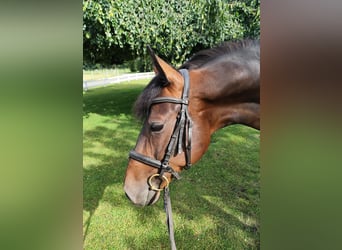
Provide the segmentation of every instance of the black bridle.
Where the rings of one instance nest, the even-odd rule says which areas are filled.
[[[192,121],[189,114],[188,108],[189,88],[189,75],[188,70],[184,69],[179,70],[182,75],[184,79],[184,84],[183,91],[181,99],[172,97],[158,97],[152,100],[151,105],[161,103],[168,103],[181,104],[180,110],[178,114],[173,133],[170,139],[164,156],[162,160],[157,160],[141,154],[133,150],[129,152],[129,157],[140,162],[155,168],[159,169],[158,177],[163,178],[165,172],[171,173],[176,179],[180,179],[180,175],[169,165],[169,160],[175,153],[179,154],[183,152],[183,144],[185,149],[184,149],[186,165],[183,167],[188,170],[191,166],[191,149],[192,127]],[[151,185],[152,190],[160,191],[160,189],[156,188]]]
[[[164,156],[161,161],[141,154],[133,150],[129,152],[129,157],[147,165],[159,169],[159,173],[149,177],[148,182],[151,190],[160,191],[164,190],[164,205],[167,216],[167,221],[170,241],[172,250],[176,249],[174,234],[172,213],[170,196],[168,187],[169,183],[168,179],[164,175],[165,171],[169,173],[177,179],[180,179],[180,175],[169,165],[170,158],[177,153],[179,154],[183,152],[183,147],[184,145],[185,163],[184,169],[189,169],[191,166],[191,149],[192,129],[193,123],[189,114],[188,108],[189,100],[188,102],[190,85],[189,82],[189,72],[185,69],[181,69],[179,70],[183,77],[184,81],[183,91],[181,99],[172,97],[158,97],[152,100],[151,105],[161,103],[169,103],[180,104],[181,107],[177,117],[174,130],[170,139]],[[158,177],[166,182],[166,186],[163,188],[154,187],[152,183],[152,179]]]

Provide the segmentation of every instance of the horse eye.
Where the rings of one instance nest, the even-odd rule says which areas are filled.
[[[151,131],[156,132],[161,131],[163,129],[164,125],[159,123],[155,123],[155,122],[150,125]]]

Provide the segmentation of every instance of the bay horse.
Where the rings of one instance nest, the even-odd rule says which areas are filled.
[[[152,59],[155,76],[139,96],[135,104],[134,109],[136,116],[144,121],[142,128],[135,147],[130,153],[124,183],[124,190],[127,196],[134,204],[142,206],[154,204],[160,198],[160,192],[167,187],[173,178],[179,178],[179,174],[183,169],[187,169],[201,158],[208,148],[211,136],[218,129],[234,124],[242,124],[260,130],[260,42],[255,40],[244,40],[233,42],[227,42],[210,49],[203,50],[195,54],[177,70],[158,56],[149,48],[149,52]]]

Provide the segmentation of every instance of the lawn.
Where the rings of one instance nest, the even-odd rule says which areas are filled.
[[[132,105],[138,95],[146,84],[146,80],[139,80],[122,84],[118,84],[102,88],[92,89],[84,93],[83,136],[83,166],[84,170],[83,183],[83,223],[84,249],[169,249],[169,242],[162,199],[152,206],[142,208],[133,206],[123,193],[123,181],[128,158],[128,151],[134,147],[141,125],[131,114]],[[173,181],[170,186],[175,229],[175,238],[178,249],[260,249],[260,206],[259,131],[240,125],[235,125],[220,130],[212,136],[211,144],[208,151],[197,164],[189,170],[182,173],[182,179],[178,181]]]
[[[124,74],[128,73],[132,73],[131,72],[129,68],[114,68],[112,69],[105,69],[87,70],[83,70],[83,79],[84,81],[89,80],[95,80],[108,78],[113,77]]]

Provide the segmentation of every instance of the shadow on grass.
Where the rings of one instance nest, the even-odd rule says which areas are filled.
[[[135,142],[137,137],[135,133],[126,133],[129,131],[137,131],[138,124],[134,119],[130,117],[133,103],[142,89],[143,85],[129,85],[123,84],[102,88],[89,90],[84,96],[83,115],[85,122],[90,119],[90,115],[94,114],[107,118],[92,129],[86,129],[83,134],[83,156],[90,162],[96,162],[93,164],[88,164],[83,170],[83,209],[90,213],[87,219],[84,223],[85,230],[83,240],[86,238],[93,215],[103,197],[104,192],[107,187],[113,184],[123,182],[125,169],[127,162],[127,153]],[[113,201],[113,205],[118,205],[123,198],[121,197]],[[102,148],[104,152],[100,152]]]
[[[86,117],[91,113],[94,113],[105,116],[109,116],[123,114],[131,115],[132,106],[136,99],[139,94],[143,90],[144,86],[140,84],[117,84],[117,85],[100,88],[92,89],[88,90],[84,97],[84,101],[83,116]]]
[[[171,184],[171,193],[173,209],[176,216],[175,221],[175,235],[177,247],[182,250],[191,245],[191,249],[260,249],[259,234],[259,178],[258,145],[258,133],[251,129],[232,126],[221,131],[213,136],[209,150],[197,164],[189,171],[182,173],[184,179]],[[86,239],[93,215],[102,200],[108,203],[114,208],[130,206],[121,188],[108,196],[104,196],[106,188],[113,185],[122,186],[128,159],[128,152],[135,144],[141,125],[131,117],[131,108],[136,98],[142,89],[142,85],[122,85],[100,89],[90,90],[84,98],[84,119],[91,119],[94,114],[101,116],[101,122],[84,131],[84,156],[87,160],[87,165],[84,169],[83,184],[84,210],[90,213],[85,223],[84,241]],[[160,201],[152,207],[132,209],[136,215],[136,227],[153,228],[155,233],[150,233],[146,230],[146,235],[137,238],[133,235],[123,233],[120,237],[125,239],[126,249],[169,249],[169,242],[165,220],[158,217],[162,206]],[[205,228],[205,219],[213,221],[216,226]],[[202,221],[202,228],[197,229],[189,225]]]
[[[183,221],[194,222],[207,221],[215,224],[215,228],[206,228],[204,222],[201,229],[194,230],[175,224],[177,246],[185,246],[189,244],[188,239],[192,241],[192,249],[204,249],[208,248],[223,249],[260,249],[260,211],[259,207],[260,193],[259,141],[259,131],[238,125],[225,128],[214,135],[208,151],[196,165],[189,171],[182,173],[183,179],[174,183],[171,194],[175,213],[180,214]]]

